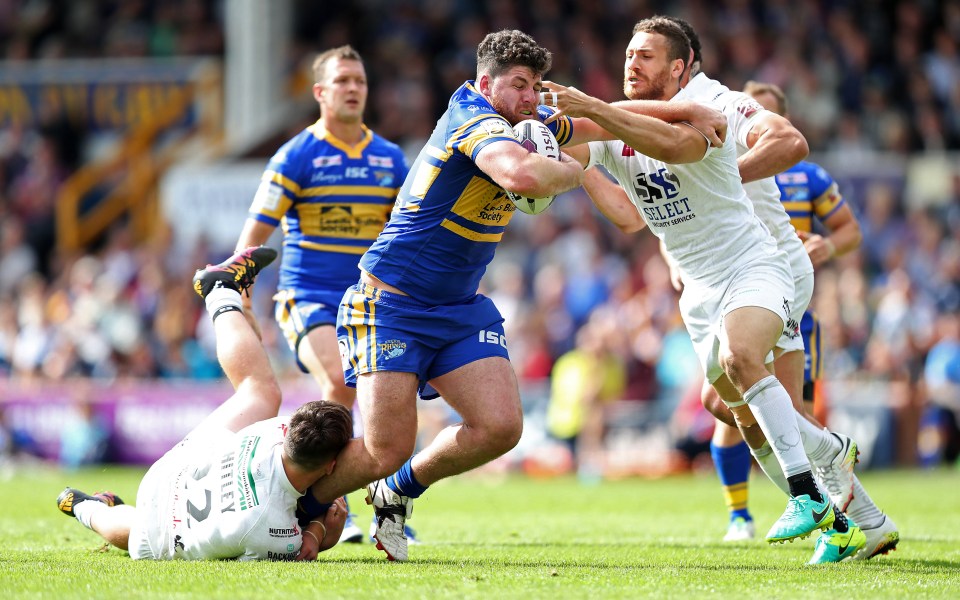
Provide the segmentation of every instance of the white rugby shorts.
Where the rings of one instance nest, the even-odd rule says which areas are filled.
[[[804,351],[803,337],[800,333],[799,324],[812,299],[814,287],[814,274],[810,272],[794,277],[794,300],[791,304],[789,317],[782,334],[775,347],[784,353],[794,351]]]
[[[681,313],[707,381],[712,384],[723,372],[719,362],[719,350],[722,336],[726,335],[723,328],[723,318],[735,309],[746,307],[759,307],[767,309],[781,317],[784,329],[793,313],[794,293],[794,282],[786,254],[778,249],[768,251],[764,249],[736,271],[721,284],[714,286],[697,286],[696,282],[686,282],[679,304]],[[773,361],[773,348],[770,348],[766,358],[767,364]]]

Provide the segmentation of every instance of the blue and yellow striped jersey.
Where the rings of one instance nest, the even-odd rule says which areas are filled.
[[[794,228],[799,231],[812,232],[814,215],[821,221],[825,220],[839,208],[844,205],[844,201],[835,182],[828,172],[815,163],[802,161],[775,177],[781,196],[781,200]]]
[[[516,141],[511,124],[495,111],[489,101],[476,90],[472,81],[468,81],[455,92],[426,145],[422,149],[401,189],[390,220],[376,241],[361,259],[360,267],[383,281],[428,304],[452,304],[472,298],[503,234],[516,209],[503,190],[474,163],[477,154],[488,144],[499,141]],[[561,145],[570,139],[572,131],[570,119],[559,119],[550,125]]]
[[[380,233],[389,216],[399,188],[407,174],[407,164],[400,148],[364,127],[365,137],[356,146],[350,146],[329,133],[319,120],[280,148],[270,161],[263,175],[249,214],[251,218],[275,226],[282,223],[284,234],[284,249],[279,284],[280,289],[300,289],[344,291],[359,279],[358,260]]]

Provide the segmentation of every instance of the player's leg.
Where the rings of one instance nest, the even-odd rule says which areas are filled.
[[[276,295],[275,317],[282,332],[302,371],[311,375],[320,387],[323,399],[339,403],[349,408],[354,408],[356,391],[345,383],[337,342],[336,317],[342,290],[336,293],[323,291],[281,290]]]
[[[413,500],[421,496],[430,485],[441,479],[462,473],[482,465],[504,454],[516,445],[522,432],[522,410],[516,378],[508,359],[502,355],[476,360],[431,380],[431,384],[460,416],[462,421],[444,428],[430,444],[402,465],[396,473],[371,485],[369,489],[370,501],[376,508],[378,521],[375,535],[379,549],[386,551],[390,560],[406,560],[408,540],[404,530],[405,520],[411,516]]]
[[[730,380],[740,393],[774,451],[790,488],[791,500],[784,514],[767,535],[768,542],[777,542],[804,536],[816,529],[828,527],[836,519],[831,504],[821,493],[814,479],[810,463],[803,449],[795,411],[788,393],[766,366],[767,356],[774,347],[783,330],[784,318],[773,309],[764,308],[762,304],[741,306],[733,309],[725,315],[720,339],[719,362]]]
[[[899,542],[899,532],[895,523],[875,504],[854,473],[850,473],[851,483],[847,484],[846,479],[838,475],[835,468],[832,478],[828,473],[820,476],[835,503],[843,499],[849,486],[851,496],[843,508],[847,515],[864,533],[864,548],[853,555],[855,560],[868,559],[894,550]],[[801,368],[803,372],[802,398],[806,418],[816,427],[821,427],[821,422],[815,415],[818,409],[825,415],[825,407],[818,405],[816,384],[822,374],[822,355],[820,345],[820,330],[819,321],[814,313],[806,311],[800,322],[800,330],[804,341],[805,353],[804,362]],[[838,453],[834,457],[826,456],[828,464],[837,462],[837,458],[843,456]],[[855,455],[851,459],[848,451],[845,460],[856,460]]]
[[[414,451],[417,427],[416,400],[418,375],[406,372],[378,371],[360,374],[357,379],[357,400],[365,423],[363,437],[353,439],[337,458],[337,466],[331,474],[321,479],[312,488],[314,496],[322,502],[328,502],[396,472],[410,457]]]
[[[818,539],[816,548],[810,564],[837,562],[854,555],[862,548],[866,541],[864,534],[856,524],[848,521],[844,513],[838,508],[834,507],[834,521],[832,527],[822,533]],[[750,435],[753,446],[750,450],[765,473],[786,495],[791,496],[790,486],[784,476],[779,463],[771,447],[764,437]],[[735,406],[730,413],[730,417],[736,414],[736,419],[731,419],[722,411],[716,409],[717,403],[704,403],[718,416],[718,422],[722,423],[721,419],[733,420],[742,426],[749,423],[749,414],[742,414],[743,406]],[[738,393],[724,376],[714,383],[718,390],[723,390],[725,400],[735,405],[739,397]],[[756,427],[748,427],[744,430],[755,433]]]
[[[752,462],[750,450],[737,427],[717,419],[710,445],[711,455],[721,483],[724,498],[729,514],[729,522],[724,541],[739,541],[752,539],[754,535],[754,524],[748,508],[749,490],[749,478]],[[705,383],[701,392],[704,407],[720,401],[718,393],[712,386]]]
[[[771,480],[789,496],[789,488],[777,458],[766,439],[751,410],[743,400],[742,394],[731,382],[721,367],[719,355],[721,340],[717,332],[719,324],[723,322],[723,304],[736,286],[700,287],[686,286],[680,300],[680,307],[682,316],[707,379],[718,392],[719,396],[711,394],[701,395],[705,408],[719,420],[732,427],[737,427],[760,465]],[[784,277],[780,282],[786,294],[792,291]],[[765,341],[764,346],[770,343]]]
[[[295,348],[298,363],[304,367],[319,385],[323,399],[341,404],[353,410],[354,418],[354,433],[358,436],[362,435],[362,418],[355,406],[356,390],[345,383],[337,343],[336,331],[334,323],[325,323],[310,328],[305,335],[300,336]],[[356,524],[354,515],[347,503],[347,517],[340,538],[341,543],[362,543],[364,536],[363,530]]]
[[[123,550],[128,550],[129,535],[136,516],[136,509],[126,504],[117,496],[111,492],[99,492],[89,495],[75,488],[67,488],[57,497],[58,507],[63,514],[76,518],[81,524],[97,533],[107,542]]]
[[[711,401],[704,406],[720,421],[731,427],[736,427],[759,465],[769,480],[788,496],[791,496],[789,485],[776,454],[764,435],[751,410],[744,401],[740,393],[725,375],[721,375],[711,386],[718,392],[719,400],[711,396],[704,398]]]
[[[348,408],[353,408],[356,396],[356,390],[346,385],[337,345],[336,330],[332,325],[323,325],[311,329],[298,345],[298,359],[303,363],[320,386],[324,400],[340,403]]]
[[[836,562],[856,553],[863,544],[864,536],[856,524],[849,524],[841,511],[835,510],[834,526],[820,536],[811,563]],[[802,342],[798,337],[785,330],[778,343],[779,349],[786,349],[785,358],[778,363],[778,374],[784,383],[784,390],[793,390],[795,395],[790,398],[799,406],[803,380],[803,354],[798,351]],[[751,442],[751,450],[766,474],[783,490],[789,492],[789,488],[773,450],[762,436],[750,435],[750,428],[743,428],[745,435]],[[838,454],[830,448],[822,452],[821,446],[839,445],[838,438],[811,425],[797,412],[797,427],[803,434],[804,450],[821,458],[824,453],[829,454],[827,462]],[[749,425],[749,420],[736,405],[739,398],[738,392],[722,376],[715,384],[725,400],[735,407],[732,411],[737,412],[739,426]],[[797,314],[793,319],[798,320],[801,315]],[[829,444],[821,444],[824,438]],[[852,472],[852,463],[848,470]],[[716,414],[716,408],[711,408]]]
[[[236,254],[220,265],[209,265],[194,276],[194,285],[197,293],[203,298],[214,325],[218,360],[235,391],[234,395],[216,409],[199,427],[215,426],[237,431],[253,423],[277,416],[280,407],[281,393],[267,355],[258,336],[242,313],[240,293],[252,284],[260,270],[275,259],[276,251],[258,246]]]
[[[447,427],[425,448],[412,459],[413,469],[421,483],[427,486],[441,479],[465,472],[482,465],[506,453],[516,445],[522,432],[523,416],[516,376],[508,360],[502,357],[489,357],[468,364],[432,380],[434,386],[462,418],[462,422]]]
[[[459,305],[435,308],[427,313],[420,313],[423,336],[430,336],[438,346],[430,358],[424,377],[458,414],[462,422],[444,428],[420,453],[406,461],[396,473],[368,487],[371,500],[377,509],[378,523],[376,537],[391,559],[405,560],[407,541],[402,527],[415,499],[425,492],[429,485],[440,479],[469,470],[496,458],[515,446],[522,431],[522,412],[516,378],[509,361],[501,316],[489,299],[479,296],[472,301]],[[398,513],[396,518],[383,519],[386,509]],[[446,342],[450,337],[457,341]]]

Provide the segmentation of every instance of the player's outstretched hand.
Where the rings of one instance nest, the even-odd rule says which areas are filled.
[[[543,81],[541,95],[543,104],[557,109],[555,113],[543,122],[549,124],[563,115],[571,117],[584,117],[588,115],[591,105],[598,100],[574,87],[568,87],[549,81]]]

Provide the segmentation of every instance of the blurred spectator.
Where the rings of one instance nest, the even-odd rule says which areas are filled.
[[[16,285],[37,269],[38,265],[36,251],[26,243],[23,224],[16,215],[8,215],[4,220],[0,221],[0,298],[11,295]]]
[[[20,464],[26,461],[35,460],[39,455],[39,450],[34,440],[27,431],[12,424],[8,418],[4,405],[0,403],[0,481],[9,478]]]
[[[74,409],[61,434],[61,442],[59,456],[59,463],[61,467],[70,470],[75,470],[84,466],[96,465],[102,463],[106,455],[108,433],[107,429],[96,413],[94,405],[89,400],[80,400],[74,403]]]
[[[924,373],[928,399],[928,420],[931,424],[930,435],[925,439],[921,436],[921,453],[955,463],[960,455],[960,309],[941,316],[937,324],[938,340],[929,351],[924,367]]]
[[[583,480],[594,480],[603,474],[603,449],[605,405],[622,397],[626,382],[626,370],[621,358],[611,348],[618,336],[617,325],[610,314],[596,313],[594,318],[578,330],[575,348],[564,354],[558,359],[553,369],[550,401],[547,411],[547,430],[555,439],[565,442],[572,453],[578,473]]]

